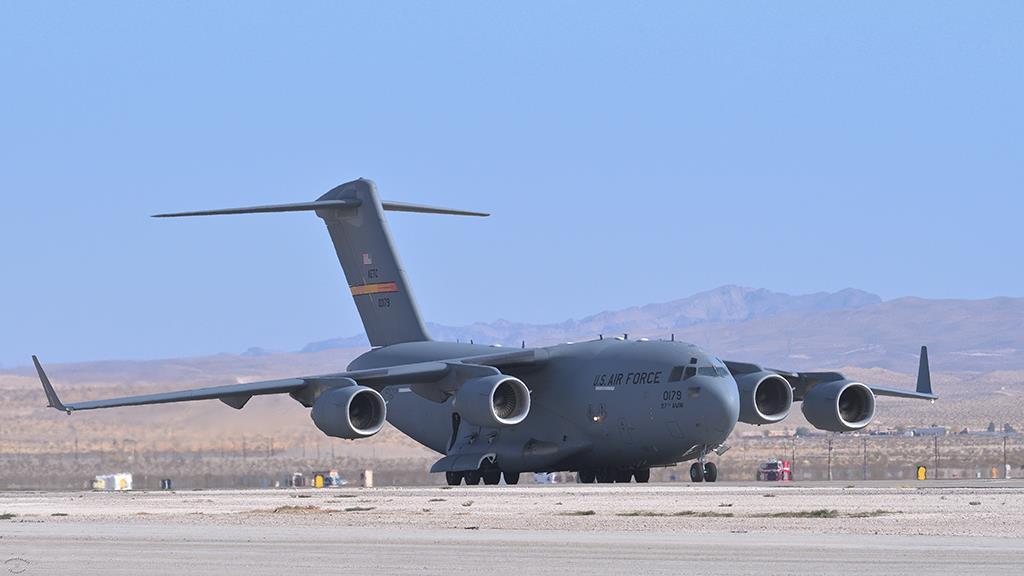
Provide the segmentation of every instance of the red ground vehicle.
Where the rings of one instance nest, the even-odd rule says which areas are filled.
[[[758,469],[757,476],[757,481],[792,481],[792,474],[790,462],[782,460],[772,460],[760,464]]]

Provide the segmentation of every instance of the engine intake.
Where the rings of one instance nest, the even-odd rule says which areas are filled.
[[[740,393],[740,413],[739,420],[744,423],[761,425],[774,423],[783,420],[788,414],[793,404],[793,390],[787,380],[780,375],[765,371],[761,371],[739,376],[735,379]]]
[[[320,394],[312,406],[311,417],[318,429],[328,436],[346,439],[355,439],[368,437],[377,433],[383,426],[386,419],[386,404],[383,398],[376,390],[363,386],[355,385],[329,389]]]
[[[454,406],[463,419],[472,424],[483,427],[501,427],[514,425],[523,421],[529,413],[530,405],[530,392],[524,383],[518,379],[507,375],[496,374],[496,375],[474,378],[465,381],[455,394]]]
[[[868,425],[873,418],[875,407],[874,393],[865,384],[846,380],[840,380],[816,385],[807,393],[803,400],[802,410],[809,423],[819,429],[836,432],[858,431]]]

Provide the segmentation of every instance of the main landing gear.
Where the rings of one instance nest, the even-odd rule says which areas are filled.
[[[503,471],[495,467],[489,467],[471,471],[446,472],[446,481],[449,486],[459,486],[464,480],[467,485],[478,485],[482,482],[487,485],[498,485],[503,478],[506,485],[513,485],[518,484],[520,477],[520,473]]]
[[[707,456],[712,451],[720,455],[729,447],[721,445],[717,448],[710,451],[706,445],[701,447],[697,461],[691,465],[690,472],[691,481],[695,483],[704,482],[713,482],[717,481],[718,471],[717,465],[712,462],[707,462]]]
[[[635,479],[636,483],[645,483],[649,482],[650,476],[650,468],[642,468],[640,469],[614,469],[580,470],[577,473],[577,482],[582,484],[599,483],[628,483]]]

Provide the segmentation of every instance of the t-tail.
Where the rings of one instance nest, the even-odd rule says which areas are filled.
[[[382,202],[377,195],[376,185],[371,180],[359,179],[336,187],[313,202],[162,214],[153,217],[174,217],[302,211],[314,211],[325,222],[370,343],[374,347],[429,339],[391,238],[383,212],[387,210],[394,211],[477,216],[488,216],[484,213],[396,202]]]

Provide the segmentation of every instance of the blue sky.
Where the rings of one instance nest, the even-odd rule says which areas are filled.
[[[361,176],[376,180],[384,198],[493,211],[488,220],[393,213],[388,221],[426,319],[450,325],[497,318],[542,323],[682,296],[731,282],[795,293],[858,287],[884,296],[970,297],[1024,296],[1024,268],[1020,263],[1024,146],[1024,5],[1018,2],[692,3],[394,3],[138,2],[108,3],[8,2],[0,3],[0,311],[0,363],[21,366],[33,352],[51,361],[159,357],[241,351],[252,345],[295,350],[307,342],[362,331],[322,223],[310,213],[166,221],[146,217],[155,212],[312,200],[336,184]]]

